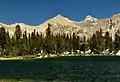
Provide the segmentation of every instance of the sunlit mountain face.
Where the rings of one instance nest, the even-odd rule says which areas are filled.
[[[43,23],[36,26],[32,26],[22,23],[16,23],[8,25],[3,23],[0,23],[1,27],[3,27],[7,30],[5,31],[9,31],[10,35],[13,35],[14,33],[15,28],[18,24],[21,28],[21,29],[23,33],[26,29],[27,33],[30,33],[34,31],[35,29],[38,33],[42,33],[44,34],[46,29],[47,29],[49,23],[51,25],[51,29],[53,34],[59,33],[63,34],[61,33],[74,33],[72,32],[76,33],[76,35],[80,36],[84,36],[88,37],[93,35],[94,32],[95,34],[95,32],[100,30],[100,27],[103,31],[103,35],[106,31],[110,32],[110,33],[114,39],[114,35],[116,31],[120,28],[120,14],[116,14],[108,18],[104,18],[100,19],[94,17],[90,15],[88,15],[83,19],[85,20],[79,21],[75,21],[71,20],[68,18],[60,14],[58,14],[58,15],[47,20]],[[111,23],[113,24],[111,25],[113,25],[111,29],[109,28]]]

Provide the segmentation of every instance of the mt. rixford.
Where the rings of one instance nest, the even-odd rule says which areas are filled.
[[[103,31],[103,35],[106,31],[110,32],[110,33],[113,38],[115,33],[119,28],[120,30],[120,14],[116,14],[108,18],[98,19],[91,16],[90,15],[86,16],[84,20],[79,22],[73,21],[59,14],[58,15],[50,19],[39,25],[35,26],[33,26],[27,25],[23,23],[17,23],[9,25],[1,23],[0,24],[0,25],[6,29],[6,31],[9,31],[10,35],[13,35],[15,30],[15,28],[18,24],[21,28],[21,29],[23,33],[26,29],[27,33],[30,33],[34,31],[35,30],[39,32],[40,33],[45,33],[46,28],[47,30],[48,24],[51,24],[51,32],[52,30],[53,34],[58,33],[73,33],[73,32],[80,36],[84,36],[88,37],[90,36],[97,31],[101,30],[100,29],[100,27]],[[111,29],[110,27],[111,25]]]

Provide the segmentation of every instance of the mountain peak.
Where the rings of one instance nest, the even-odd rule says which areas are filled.
[[[93,19],[94,17],[90,15],[88,15],[84,18],[87,19]]]
[[[96,21],[98,19],[90,15],[87,15],[84,20],[87,21],[94,21],[92,20]]]
[[[116,16],[120,16],[120,13],[116,14],[114,14],[113,17]]]
[[[60,14],[59,14],[54,18],[66,18]]]
[[[65,21],[63,20],[72,21],[70,19],[60,14],[57,15],[49,20],[53,20],[51,21],[55,20],[53,21],[57,20],[55,21],[62,21],[60,20]]]
[[[64,17],[60,14],[58,14],[57,17]]]

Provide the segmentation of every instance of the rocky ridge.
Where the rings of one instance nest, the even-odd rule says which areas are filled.
[[[90,15],[86,16],[84,20],[79,22],[70,20],[70,19],[66,17],[59,14],[58,15],[48,20],[41,24],[36,26],[32,26],[22,23],[17,23],[9,25],[2,23],[0,23],[0,24],[3,28],[4,26],[7,32],[8,30],[11,36],[12,34],[13,36],[15,28],[18,24],[21,28],[22,32],[26,31],[25,30],[29,33],[30,33],[35,30],[40,33],[45,33],[46,28],[47,30],[48,24],[48,23],[51,24],[51,29],[53,33],[53,34],[60,33],[73,33],[73,32],[77,34],[79,36],[84,36],[88,37],[93,35],[92,34],[99,30],[100,30],[100,27],[103,31],[103,35],[106,31],[110,32],[110,35],[114,38],[115,31],[116,33],[119,28],[120,30],[120,14],[116,14],[108,18],[104,18],[100,19],[94,17]],[[110,26],[111,24],[111,28]]]

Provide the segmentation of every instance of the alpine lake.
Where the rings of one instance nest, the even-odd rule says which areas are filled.
[[[21,60],[1,60],[0,63],[0,82],[120,82],[120,57],[118,56],[91,56],[87,57],[83,56],[74,56],[70,57],[63,57],[51,58],[39,59]]]

